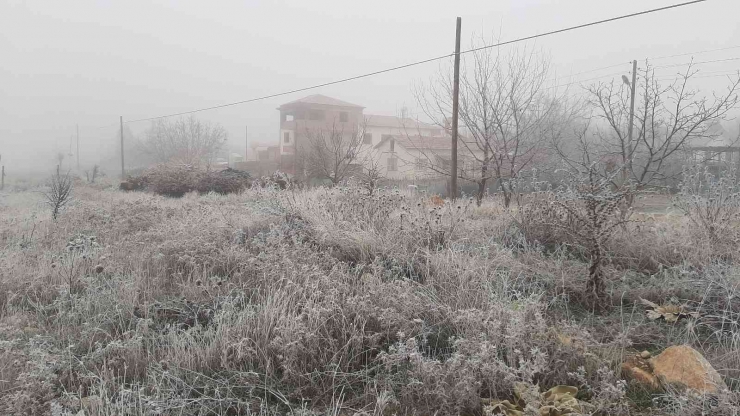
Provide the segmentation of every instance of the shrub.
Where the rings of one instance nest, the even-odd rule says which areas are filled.
[[[602,177],[598,174],[596,165],[592,165],[584,172],[573,172],[569,183],[545,199],[548,205],[538,204],[534,213],[529,213],[529,219],[540,218],[529,225],[539,224],[541,229],[559,229],[576,243],[587,251],[590,260],[589,277],[586,287],[586,295],[591,298],[594,307],[598,306],[598,301],[606,296],[606,288],[604,280],[603,264],[606,257],[605,243],[609,241],[619,226],[626,223],[621,214],[620,206],[631,192],[629,188],[613,190],[610,177]]]
[[[205,172],[198,176],[195,186],[195,190],[202,194],[212,192],[223,194],[237,193],[251,186],[251,178],[248,173],[229,168],[219,172]]]
[[[738,172],[736,168],[727,168],[719,176],[713,175],[707,167],[703,168],[694,166],[685,170],[679,192],[674,199],[674,205],[680,210],[691,220],[692,224],[706,234],[713,248],[727,248],[726,252],[735,252],[738,240],[737,224],[740,219],[740,183],[738,179]]]
[[[73,178],[71,178],[68,171],[63,177],[58,170],[55,175],[53,175],[49,183],[49,190],[42,192],[47,204],[51,208],[52,214],[52,218],[56,220],[60,212],[71,200],[71,195],[73,187]]]
[[[187,193],[195,191],[201,194],[212,192],[223,194],[237,193],[252,186],[249,173],[228,168],[222,171],[204,171],[189,165],[179,164],[171,164],[167,165],[160,165],[145,171],[141,176],[131,177],[125,182],[121,184],[121,188],[127,190],[147,190],[160,195],[178,198],[183,196]]]

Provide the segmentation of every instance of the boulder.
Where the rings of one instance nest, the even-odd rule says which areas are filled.
[[[685,345],[669,347],[660,354],[650,360],[653,372],[663,385],[667,384],[685,387],[701,393],[714,393],[728,388],[721,377],[706,359],[697,350]]]
[[[657,391],[661,389],[660,381],[654,373],[651,365],[648,359],[641,353],[630,357],[621,365],[622,375],[626,378],[636,382],[651,390]]]

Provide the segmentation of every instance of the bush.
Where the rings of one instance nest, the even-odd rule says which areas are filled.
[[[738,235],[736,226],[740,216],[740,186],[737,169],[728,169],[718,176],[711,173],[708,168],[692,167],[685,171],[678,195],[674,199],[674,205],[688,217],[694,226],[706,235],[713,249],[733,254],[737,249]]]
[[[186,193],[195,191],[201,194],[212,192],[223,194],[237,193],[250,187],[252,183],[250,175],[246,172],[236,170],[229,168],[222,171],[208,171],[200,170],[189,165],[179,164],[172,164],[168,165],[160,165],[147,170],[141,176],[131,177],[120,185],[122,190],[146,190],[160,195],[177,198],[184,196]]]
[[[53,175],[49,183],[49,190],[42,193],[46,200],[46,204],[51,208],[52,214],[52,218],[56,220],[60,212],[71,200],[71,195],[73,187],[73,179],[68,173],[62,176],[58,171],[55,175]]]
[[[218,172],[207,172],[198,176],[195,188],[201,194],[212,192],[223,194],[237,193],[251,186],[251,179],[249,173],[228,168],[226,170]]]

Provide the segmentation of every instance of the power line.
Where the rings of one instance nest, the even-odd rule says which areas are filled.
[[[690,80],[695,79],[704,78],[727,77],[734,75],[740,74],[740,69],[739,71],[729,72],[721,74],[709,75],[701,75],[693,76],[689,77]],[[681,76],[677,74],[676,76],[664,76],[660,78],[655,78],[655,80],[661,81],[674,80]]]
[[[725,70],[721,71],[717,71],[703,72],[698,73],[699,75],[692,76],[691,79],[700,78],[710,78],[714,77],[727,76],[737,74],[740,72],[740,70],[731,71],[729,70]],[[578,80],[571,82],[559,85],[542,88],[545,89],[550,89],[569,86],[575,84],[599,79],[607,77],[621,74],[623,72],[620,71],[591,78]],[[656,77],[653,79],[660,80],[668,80],[676,78],[664,74]],[[707,74],[717,74],[715,75],[705,75]]]
[[[622,66],[628,64],[629,62],[625,63],[621,63],[594,69],[580,72],[579,73],[571,74],[553,79],[553,81],[560,79],[569,78],[575,76],[598,71],[606,69],[609,69]]]
[[[126,124],[189,114],[243,104],[291,94],[346,82],[394,71],[410,67],[432,62],[451,57],[453,53],[406,64],[351,77],[282,92],[230,103],[160,116],[144,118],[126,121]],[[560,29],[503,42],[462,51],[459,53],[464,54],[534,39],[551,35],[606,23],[652,13],[690,5],[707,1],[708,0],[693,0],[668,6],[667,6],[624,15]]]
[[[638,16],[666,10],[703,2],[708,0],[696,0],[692,1],[676,4],[659,8],[643,11],[602,20],[561,29],[514,40],[492,45],[475,48],[460,53],[467,53],[509,44],[526,40],[529,40],[554,34],[561,33],[578,29],[614,21]]]
[[[724,70],[710,71],[703,71],[697,70],[697,72],[696,73],[703,76],[708,74],[727,73],[728,71],[732,73],[733,73],[739,70],[725,69]],[[657,76],[669,76],[669,74],[660,74]]]
[[[596,77],[586,79],[578,80],[569,83],[543,88],[544,89],[550,89],[568,86],[578,83],[595,80],[598,79],[616,75],[623,74],[623,71],[618,71],[620,72],[616,72]]]
[[[716,60],[697,62],[689,62],[685,63],[668,65],[660,66],[653,67],[653,69],[667,68],[674,67],[690,65],[696,65],[712,63],[732,61],[736,60],[740,60],[740,57],[734,57],[736,58],[731,58]]]
[[[711,52],[715,52],[728,50],[740,48],[740,44],[735,46],[721,48],[717,49],[705,50],[694,52],[686,53],[671,55],[655,57],[649,59],[656,60],[665,59],[669,58],[685,56],[693,55],[697,55]]]
[[[355,80],[393,71],[402,69],[431,62],[453,56],[452,54],[442,56],[428,59],[421,61],[385,69],[360,75],[301,88],[240,101],[230,103],[226,104],[177,113],[154,117],[131,120],[124,123],[126,124],[138,122],[189,114],[232,106],[276,97],[318,88]]]

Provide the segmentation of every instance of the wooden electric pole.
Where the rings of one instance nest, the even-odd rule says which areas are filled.
[[[120,136],[121,158],[121,168],[122,180],[125,180],[124,157],[124,142],[123,127],[123,123],[122,116],[120,116]]]
[[[637,61],[633,59],[631,86],[631,96],[629,124],[628,137],[628,170],[627,174],[631,175],[632,168],[633,148],[633,137],[634,115],[635,97],[636,85],[636,81]]]
[[[460,47],[461,29],[461,18],[457,16],[456,27],[455,56],[454,65],[453,97],[451,147],[451,176],[450,187],[451,193],[450,197],[452,200],[456,199],[458,194],[457,181],[458,172],[457,171],[457,161],[458,157],[457,153],[458,135],[458,116],[459,86]]]
[[[76,128],[76,155],[77,169],[79,172],[80,167],[79,152],[79,126],[77,123]]]

